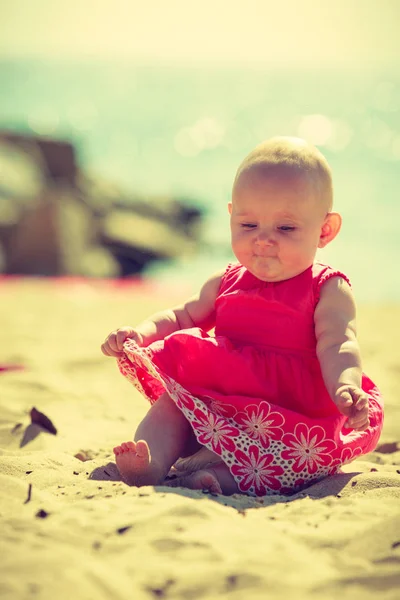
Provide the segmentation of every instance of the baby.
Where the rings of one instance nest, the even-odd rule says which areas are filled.
[[[382,400],[378,389],[363,372],[356,334],[356,307],[349,280],[345,274],[315,260],[317,249],[325,247],[339,234],[342,216],[332,210],[333,194],[331,172],[327,161],[315,147],[298,138],[277,137],[260,144],[244,159],[237,172],[229,205],[232,248],[238,262],[211,276],[196,295],[177,307],[155,314],[135,327],[123,327],[110,333],[102,346],[104,355],[118,358],[119,369],[150,401],[151,407],[136,431],[134,439],[114,448],[117,465],[123,479],[130,485],[179,485],[223,494],[246,493],[250,495],[289,494],[339,470],[341,465],[375,449],[383,423]],[[200,448],[207,448],[209,464],[197,470],[176,471],[177,478],[166,478],[179,458],[193,456]]]

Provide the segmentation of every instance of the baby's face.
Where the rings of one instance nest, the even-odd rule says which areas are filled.
[[[254,173],[242,175],[233,191],[232,202],[229,206],[231,217],[232,248],[238,261],[260,280],[268,282],[282,281],[298,275],[312,265],[318,247],[328,208],[320,201],[312,184],[303,177],[287,182],[274,178],[269,178]]]

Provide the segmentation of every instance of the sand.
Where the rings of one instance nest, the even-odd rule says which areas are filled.
[[[168,290],[153,286],[120,286],[72,281],[59,284],[46,280],[15,280],[0,282],[0,364],[22,366],[21,370],[0,372],[0,499],[1,529],[0,598],[70,599],[227,598],[232,600],[257,598],[382,599],[400,598],[400,444],[400,404],[398,400],[400,306],[366,306],[359,308],[359,329],[365,369],[379,384],[386,398],[386,425],[377,451],[345,467],[344,472],[315,485],[291,498],[277,497],[216,496],[180,488],[154,487],[130,488],[120,481],[113,459],[112,446],[129,438],[147,408],[146,402],[130,384],[119,375],[115,361],[102,356],[99,347],[108,331],[120,325],[135,323],[150,312],[182,299],[177,285]],[[31,423],[30,412],[33,406],[48,416],[58,430],[56,436]]]

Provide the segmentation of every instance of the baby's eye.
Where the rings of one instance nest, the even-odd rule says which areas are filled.
[[[290,232],[295,231],[295,226],[283,225],[278,227],[279,230],[285,232]]]
[[[241,227],[247,229],[252,229],[256,227],[256,224],[252,223],[241,223]]]

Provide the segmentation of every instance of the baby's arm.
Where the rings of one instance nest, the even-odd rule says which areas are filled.
[[[361,388],[362,371],[360,351],[356,336],[356,308],[353,294],[347,282],[342,277],[333,277],[322,286],[320,299],[316,308],[314,317],[317,342],[317,353],[326,387],[330,395],[341,413],[349,417],[346,426],[359,430],[364,430],[369,425],[368,416],[368,397]]]
[[[138,345],[147,346],[157,340],[163,339],[168,335],[179,330],[198,326],[206,330],[211,329],[215,323],[215,302],[219,289],[222,271],[210,277],[204,284],[198,293],[182,304],[175,307],[153,314],[134,328],[128,326],[120,328],[110,333],[101,347],[102,351],[105,355],[114,357],[121,356],[123,349],[123,344],[128,338],[135,340]]]

